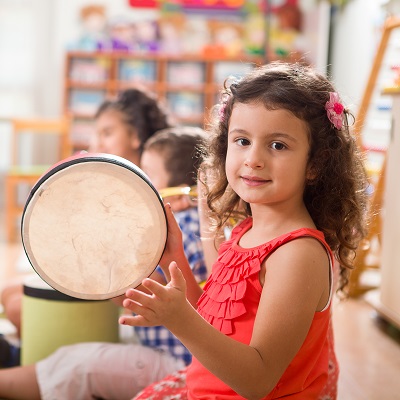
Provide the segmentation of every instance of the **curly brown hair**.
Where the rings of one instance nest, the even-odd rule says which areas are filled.
[[[250,207],[229,187],[225,171],[225,165],[229,124],[233,106],[237,103],[255,103],[262,104],[269,110],[284,109],[290,111],[293,115],[307,123],[309,134],[310,148],[308,166],[315,177],[306,183],[304,194],[304,202],[317,228],[324,233],[326,240],[341,265],[339,291],[345,294],[345,288],[348,283],[349,270],[352,269],[356,250],[360,241],[366,235],[366,225],[367,191],[368,181],[362,156],[349,129],[348,120],[351,115],[348,109],[344,109],[344,123],[341,129],[337,129],[328,118],[325,104],[330,98],[330,93],[336,91],[329,79],[320,74],[310,67],[295,63],[276,62],[256,68],[240,80],[235,80],[229,86],[227,81],[221,97],[221,102],[216,107],[210,126],[211,137],[207,150],[208,156],[202,168],[211,178],[212,185],[208,187],[207,203],[215,220],[217,232],[221,231],[230,218],[241,219],[251,215]]]

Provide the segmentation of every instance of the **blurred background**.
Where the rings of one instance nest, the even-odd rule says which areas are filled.
[[[15,276],[28,272],[30,268],[22,251],[18,232],[21,212],[35,177],[64,155],[87,149],[93,133],[93,116],[99,104],[105,99],[114,97],[124,89],[137,86],[146,87],[165,103],[175,118],[183,124],[204,127],[224,81],[229,76],[239,77],[254,66],[277,60],[298,61],[309,64],[330,77],[355,116],[354,134],[366,158],[370,184],[372,224],[368,238],[362,245],[356,260],[357,270],[352,274],[349,301],[336,309],[338,353],[342,360],[341,399],[399,399],[400,349],[399,345],[400,309],[400,268],[396,251],[400,223],[398,169],[400,165],[400,0],[169,0],[161,2],[154,0],[0,0],[0,208],[1,212],[0,285]],[[11,169],[21,175],[31,174],[11,197],[6,189],[6,181]],[[52,125],[51,129],[63,131],[63,138],[28,135],[47,121],[66,125]],[[24,131],[23,137],[15,141],[17,125]],[[356,336],[360,338],[361,348],[349,344]]]
[[[137,55],[149,54],[181,56],[192,55],[212,57],[219,53],[238,62],[243,55],[257,55],[262,62],[278,58],[289,58],[295,53],[321,70],[330,74],[349,105],[357,112],[367,81],[385,18],[397,10],[391,10],[387,1],[369,0],[326,1],[322,0],[250,0],[203,2],[199,0],[184,1],[180,4],[145,0],[106,0],[95,2],[80,0],[0,0],[0,116],[2,120],[12,117],[57,117],[64,113],[83,110],[90,114],[90,108],[115,89],[103,91],[77,91],[68,86],[71,79],[85,84],[120,82],[157,81],[157,65],[140,63],[143,59]],[[75,56],[67,66],[68,52],[101,50],[109,53],[110,49],[135,55],[136,63],[118,64],[119,71],[114,75],[107,59],[83,60]],[[191,86],[202,83],[203,64],[182,66]],[[0,135],[0,170],[7,168],[10,163],[7,134]],[[185,97],[192,107],[202,108],[204,101],[189,96]],[[185,108],[176,94],[170,100],[185,116]],[[232,70],[221,67],[216,83]],[[175,72],[170,76],[162,79],[173,81]],[[186,115],[191,112],[186,105]]]

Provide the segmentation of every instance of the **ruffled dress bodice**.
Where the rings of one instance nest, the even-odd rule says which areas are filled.
[[[242,248],[239,244],[241,237],[252,227],[252,219],[248,218],[232,230],[231,238],[223,243],[220,247],[217,260],[213,266],[212,272],[204,287],[204,291],[198,302],[198,313],[212,325],[226,335],[246,344],[250,343],[255,319],[262,291],[262,287],[259,280],[261,265],[265,258],[283,244],[300,237],[308,236],[317,238],[326,248],[332,264],[333,260],[331,252],[324,239],[323,233],[314,229],[304,228],[287,233],[259,246],[251,248]],[[189,399],[243,399],[221,381],[210,373],[194,358],[192,364],[189,368],[187,381]],[[321,312],[315,313],[313,324],[317,327],[315,334],[319,336],[319,346],[324,347],[322,343],[325,339],[330,319],[330,304]],[[303,347],[307,347],[306,356],[314,350],[308,347],[307,338],[305,343],[294,360],[295,366],[298,362],[298,356],[303,357],[301,353]],[[315,376],[314,371],[307,374],[307,368],[300,374],[307,382]],[[315,357],[325,361],[327,371],[327,357],[315,353]],[[265,399],[280,398],[276,390]],[[219,395],[215,397],[210,396],[210,389],[218,391]],[[290,376],[296,375],[296,371],[291,370],[291,364],[288,368]],[[282,388],[281,381],[286,379],[285,373],[278,386]],[[314,330],[312,325],[309,332],[313,334]],[[323,317],[322,325],[317,323]]]

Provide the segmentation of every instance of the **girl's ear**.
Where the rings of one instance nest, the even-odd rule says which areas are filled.
[[[309,164],[307,168],[306,176],[306,180],[308,184],[312,184],[312,182],[316,179],[317,175],[317,172],[314,165],[310,164]]]
[[[134,130],[130,133],[130,144],[132,149],[135,150],[139,150],[141,146],[141,142],[139,138],[138,133]]]

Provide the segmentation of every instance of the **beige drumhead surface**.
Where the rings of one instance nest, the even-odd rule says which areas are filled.
[[[158,196],[143,177],[122,166],[107,162],[91,161],[71,165],[55,173],[43,182],[25,208],[22,233],[25,251],[36,272],[50,285],[56,289],[71,296],[86,299],[104,299],[123,294],[127,288],[136,286],[153,271],[162,256],[167,236],[167,227],[163,207]]]

